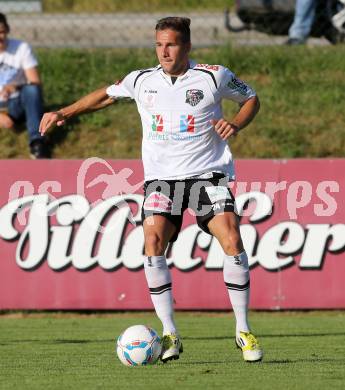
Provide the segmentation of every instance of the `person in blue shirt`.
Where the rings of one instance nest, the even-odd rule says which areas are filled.
[[[0,128],[10,129],[14,129],[18,123],[25,121],[28,132],[30,152],[32,158],[44,158],[48,157],[47,146],[39,132],[39,126],[43,113],[43,103],[41,86],[41,82],[38,70],[38,62],[29,44],[20,40],[8,38],[10,27],[4,14],[0,13]]]

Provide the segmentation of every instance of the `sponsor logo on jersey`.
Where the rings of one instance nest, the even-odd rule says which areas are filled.
[[[222,186],[213,186],[209,187],[205,187],[205,190],[211,202],[212,203],[216,203],[220,201],[225,202],[229,199],[231,199],[230,196],[229,192],[228,187]]]
[[[217,65],[201,64],[197,64],[196,67],[203,68],[209,70],[217,71],[219,70],[219,66]]]
[[[242,265],[242,262],[240,256],[236,255],[234,257],[234,264],[237,265]]]
[[[237,91],[241,94],[244,95],[246,95],[248,89],[245,83],[239,79],[233,76],[232,78],[227,84],[228,87]]]
[[[202,90],[196,89],[191,89],[186,91],[186,101],[184,101],[194,107],[195,106],[204,98],[204,94]]]
[[[154,131],[163,132],[164,126],[163,116],[159,114],[155,114],[157,115],[152,115],[152,127],[151,125],[152,131]]]
[[[170,212],[172,208],[172,200],[164,194],[160,192],[152,192],[146,199],[143,206],[145,210],[157,211],[164,212]]]
[[[181,115],[180,118],[180,132],[194,132],[195,130],[195,119],[193,115]]]

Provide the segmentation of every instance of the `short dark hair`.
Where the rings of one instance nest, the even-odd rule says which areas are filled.
[[[6,16],[2,13],[0,13],[0,24],[4,24],[4,25],[6,29],[8,33],[10,30],[9,24],[8,24]]]
[[[158,31],[169,29],[176,31],[181,33],[182,42],[186,43],[190,43],[191,40],[190,35],[190,25],[191,21],[189,18],[183,17],[166,17],[159,20],[156,25],[155,30]]]

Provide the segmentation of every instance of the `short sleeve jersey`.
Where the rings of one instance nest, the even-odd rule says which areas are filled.
[[[32,68],[38,65],[38,63],[35,57],[29,44],[25,42],[18,40],[12,39],[8,39],[7,44],[6,50],[0,53],[0,91],[2,90],[4,85],[11,84],[13,83],[18,85],[26,83],[26,80],[24,70]],[[14,92],[10,97],[11,98],[18,96],[18,92]],[[1,102],[1,96],[0,99]]]
[[[232,155],[227,141],[221,139],[215,131],[211,120],[216,120],[222,118],[222,99],[229,99],[241,104],[255,95],[254,89],[239,79],[228,69],[220,65],[209,65],[190,62],[190,69],[173,83],[170,76],[166,75],[160,66],[153,68],[135,71],[129,74],[122,80],[107,88],[107,95],[114,98],[130,98],[135,100],[140,114],[143,129],[142,152],[145,180],[171,180],[182,179],[200,175],[210,172],[221,172],[228,176],[231,180],[235,179]]]

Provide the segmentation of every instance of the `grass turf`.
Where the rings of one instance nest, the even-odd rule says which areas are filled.
[[[233,388],[248,389],[343,389],[345,384],[345,358],[343,348],[345,341],[345,312],[329,312],[293,312],[277,313],[257,312],[251,313],[251,322],[265,350],[264,362],[253,364],[243,362],[239,351],[235,348],[232,334],[234,323],[233,314],[219,313],[177,313],[177,320],[184,342],[185,351],[179,360],[165,364],[160,363],[153,366],[129,368],[122,365],[115,355],[115,338],[129,325],[144,323],[160,330],[159,322],[152,313],[93,314],[89,315],[44,313],[27,315],[19,314],[0,316],[0,389],[195,389],[229,389]]]
[[[221,12],[225,9],[233,6],[234,2],[233,0],[215,0],[211,1],[207,0],[142,0],[139,2],[136,0],[126,0],[128,1],[115,0],[42,0],[43,10],[45,12],[51,13],[58,12],[73,12],[77,13],[84,12],[96,12],[100,13],[115,12],[173,12],[177,13],[194,11],[206,12],[211,10]]]

